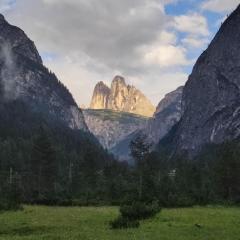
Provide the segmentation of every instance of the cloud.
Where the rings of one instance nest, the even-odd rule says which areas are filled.
[[[158,40],[156,40],[162,44],[176,44],[177,42],[177,37],[175,33],[173,32],[166,31],[162,31],[159,35]]]
[[[197,38],[193,36],[187,36],[187,37],[182,39],[182,43],[185,44],[183,45],[189,48],[203,48],[205,47],[208,42],[209,44],[209,39],[205,38]]]
[[[139,52],[142,57],[143,61],[143,64],[147,65],[147,68],[154,66],[162,69],[166,69],[175,67],[184,66],[191,64],[191,61],[187,59],[187,52],[185,48],[177,44],[178,41],[176,33],[167,31],[162,31],[155,42],[148,45],[141,46],[139,49]]]
[[[183,15],[177,16],[173,19],[175,20],[174,24],[174,28],[179,31],[193,35],[203,36],[207,36],[210,34],[207,21],[205,17],[201,15],[196,13],[193,13],[189,15]]]
[[[183,33],[183,37],[181,38],[181,42],[185,49],[192,50],[190,49],[198,48],[202,49],[206,47],[207,43],[210,41],[209,36],[210,36],[210,32],[207,19],[203,16],[197,13],[192,12],[185,15],[176,16],[174,17],[173,28],[177,31]]]
[[[144,89],[150,89],[146,93],[150,92],[153,85],[149,88],[149,82],[156,77],[165,75],[168,68],[175,72],[181,72],[181,67],[192,63],[187,58],[187,49],[179,42],[177,31],[182,31],[176,23],[176,30],[171,29],[175,20],[174,17],[167,15],[165,11],[165,5],[176,0],[124,0],[118,1],[106,0],[22,0],[16,2],[7,13],[6,18],[13,24],[21,27],[34,42],[42,55],[43,55],[44,63],[51,68],[71,91],[79,104],[83,103],[87,105],[90,100],[91,91],[98,80],[110,81],[116,73],[124,75],[128,79],[139,79],[135,86],[140,87],[144,81]],[[165,83],[163,79],[161,83],[161,88],[169,84],[169,80]],[[184,24],[187,26],[186,19]],[[141,82],[140,79],[146,79]]]
[[[167,23],[168,17],[164,12],[164,4],[157,0],[134,0],[130,1],[126,0],[119,1],[105,0],[100,1],[98,0],[67,0],[39,0],[35,1],[29,0],[23,0],[16,3],[15,9],[10,16],[12,20],[25,29],[35,40],[41,49],[68,55],[76,54],[77,51],[80,56],[85,55],[95,60],[103,63],[108,67],[112,69],[119,69],[124,72],[137,69],[137,62],[138,56],[136,50],[140,45],[149,44],[155,40],[159,33]]]
[[[174,90],[178,87],[180,86],[184,86],[188,78],[188,74],[181,71],[164,72],[160,71],[159,70],[158,74],[150,75],[152,74],[144,76],[144,78],[136,79],[133,82],[133,84],[139,84],[139,88],[145,92],[149,93],[147,94],[156,106],[162,98],[168,93]],[[144,85],[145,79],[146,76],[150,81],[148,85]],[[169,84],[164,84],[164,83],[168,83]]]
[[[191,64],[191,63],[186,57],[186,51],[183,47],[179,47],[171,45],[162,45],[158,46],[152,46],[149,48],[145,49],[144,61],[149,65],[160,65],[158,66],[164,68],[171,66],[171,67],[176,66],[185,66]]]
[[[3,13],[10,9],[12,4],[13,4],[13,0],[0,0],[0,12]]]
[[[235,9],[239,4],[240,3],[239,0],[207,0],[202,3],[201,8],[204,10],[206,10],[214,12],[222,13],[229,12]]]

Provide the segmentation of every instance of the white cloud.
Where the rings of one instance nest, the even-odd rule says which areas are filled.
[[[207,36],[210,34],[207,21],[205,17],[199,14],[195,13],[192,14],[176,16],[174,19],[175,20],[174,24],[174,28],[179,31],[193,35],[203,36]]]
[[[187,36],[186,38],[182,39],[182,43],[183,43],[185,47],[190,48],[203,48],[205,47],[208,42],[209,44],[209,39],[205,38],[197,38],[193,36]]]
[[[178,87],[180,86],[184,86],[188,78],[187,74],[181,71],[174,71],[172,72],[159,72],[159,74],[155,75],[150,75],[149,74],[148,79],[150,79],[150,84],[146,85],[140,85],[140,89],[142,89],[145,93],[145,90],[148,94],[146,95],[152,100],[155,105],[157,105],[161,99],[165,96],[165,94],[170,92],[174,90]],[[150,86],[154,86],[154,88],[152,87]],[[169,84],[164,84],[167,83]]]
[[[229,12],[235,9],[239,4],[240,3],[239,0],[207,0],[202,3],[201,7],[203,10],[207,10],[209,11],[222,13]]]
[[[184,66],[191,64],[191,63],[192,62],[187,59],[187,52],[185,48],[179,45],[177,45],[177,37],[176,33],[167,31],[162,31],[155,42],[149,45],[142,46],[139,48],[139,52],[142,57],[143,61],[143,63],[149,66],[153,65],[163,69],[171,68],[175,67]]]
[[[162,31],[159,35],[158,40],[157,38],[157,42],[160,42],[162,44],[176,44],[177,40],[177,37],[175,33],[173,32],[166,31]]]
[[[189,13],[187,14],[174,17],[174,21],[173,28],[176,30],[185,34],[183,38],[181,40],[182,45],[187,49],[190,50],[194,48],[196,49],[197,48],[201,49],[205,48],[208,42],[210,41],[208,37],[210,36],[210,31],[208,25],[207,19],[203,16],[197,13]]]
[[[158,46],[152,46],[148,48],[145,49],[144,60],[148,65],[158,65],[163,68],[177,66],[185,66],[191,64],[191,63],[186,57],[186,51],[187,50],[182,47],[170,45],[162,45]]]

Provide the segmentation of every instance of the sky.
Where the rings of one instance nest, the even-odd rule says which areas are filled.
[[[0,11],[10,23],[23,29],[30,39],[34,41],[43,59],[45,65],[52,70],[71,92],[79,106],[89,106],[94,87],[97,82],[102,81],[110,85],[111,81],[115,75],[121,75],[125,77],[127,83],[137,87],[156,105],[169,92],[174,90],[178,87],[185,84],[199,55],[204,51],[218,30],[221,24],[240,2],[239,0],[101,0],[0,0]]]

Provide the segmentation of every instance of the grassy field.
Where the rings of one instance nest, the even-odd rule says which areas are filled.
[[[143,221],[139,229],[125,230],[113,230],[109,229],[108,222],[116,217],[118,213],[117,208],[108,207],[92,208],[81,208],[75,207],[71,208],[32,206],[25,206],[24,211],[0,213],[0,240],[80,240],[171,240],[240,240],[240,208],[208,207],[197,207],[185,209],[165,209],[157,216],[153,220]],[[196,224],[202,225],[197,228]]]

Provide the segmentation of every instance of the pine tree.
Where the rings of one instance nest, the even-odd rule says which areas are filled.
[[[143,190],[143,181],[144,167],[146,163],[148,157],[150,153],[151,144],[145,141],[146,137],[145,135],[141,134],[139,136],[130,143],[131,154],[135,161],[135,165],[137,170],[138,180],[138,196],[139,200],[142,200]]]

